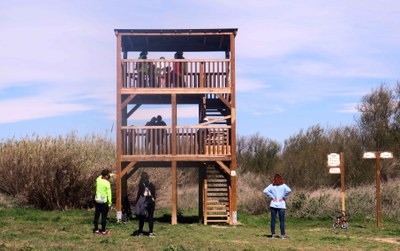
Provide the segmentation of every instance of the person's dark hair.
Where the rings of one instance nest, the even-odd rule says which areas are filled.
[[[144,172],[142,172],[140,176],[140,181],[141,183],[145,183],[147,185],[149,182],[149,177],[148,173]]]
[[[277,174],[275,174],[274,177],[272,184],[275,185],[282,185],[284,183],[283,178],[281,175]]]
[[[157,116],[157,121],[161,121],[162,120],[162,116],[160,115]]]
[[[101,175],[104,176],[110,176],[110,171],[108,169],[104,169],[103,171],[102,169]]]
[[[175,59],[183,59],[183,52],[181,51],[177,51],[174,56]]]

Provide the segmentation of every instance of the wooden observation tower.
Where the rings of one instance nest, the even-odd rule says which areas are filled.
[[[117,174],[117,211],[120,218],[122,207],[122,199],[127,193],[127,180],[137,169],[149,167],[171,168],[171,175],[172,189],[172,224],[177,224],[177,168],[199,168],[199,214],[205,224],[213,222],[225,222],[229,224],[235,224],[237,220],[236,187],[236,121],[235,82],[235,37],[238,29],[169,29],[165,30],[147,29],[115,29],[117,40],[117,160],[116,166]],[[131,126],[128,122],[140,108],[151,106],[167,107],[171,111],[169,125]],[[188,105],[196,107],[193,117],[193,123],[189,125],[180,125],[179,109]],[[176,54],[170,57],[151,59],[151,55],[158,54]],[[141,52],[149,52],[149,58],[137,58]],[[181,52],[185,55],[191,59],[180,57]]]

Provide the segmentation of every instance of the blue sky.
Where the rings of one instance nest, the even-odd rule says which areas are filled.
[[[393,87],[400,78],[400,2],[391,0],[337,1],[308,0],[292,1],[179,0],[129,1],[37,1],[1,0],[0,5],[0,139],[36,135],[63,135],[75,130],[81,136],[93,133],[115,135],[116,39],[114,33],[115,28],[154,29],[175,29],[239,28],[236,39],[237,121],[237,131],[239,135],[251,135],[258,132],[263,136],[282,142],[302,130],[319,123],[322,127],[334,127],[354,124],[357,113],[355,107],[362,97],[383,83]],[[136,113],[136,125],[144,125],[150,112],[161,114],[168,120],[169,112],[161,110]],[[188,118],[198,116],[189,110],[180,112]]]

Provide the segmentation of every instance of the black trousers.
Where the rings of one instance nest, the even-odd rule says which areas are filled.
[[[147,218],[148,218],[149,229],[149,233],[153,233],[154,221],[154,212],[155,206],[151,205],[148,209],[148,215],[147,217],[144,215],[139,215],[139,233],[142,233],[143,231],[144,223],[146,219]]]
[[[109,209],[108,204],[106,203],[97,203],[96,201],[95,207],[94,224],[94,231],[98,230],[99,218],[101,214],[101,226],[102,226],[101,230],[102,232],[106,230],[106,224],[107,216]]]

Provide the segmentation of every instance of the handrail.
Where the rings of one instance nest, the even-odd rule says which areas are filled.
[[[197,125],[195,126],[177,126],[175,134],[172,133],[172,126],[125,126],[121,127],[122,139],[122,149],[123,155],[172,155],[172,148],[175,147],[176,151],[177,155],[231,155],[231,126],[217,126]],[[176,146],[172,145],[172,135],[177,135]]]
[[[155,88],[153,89],[162,88],[227,88],[231,87],[230,78],[230,59],[210,59],[206,60],[202,59],[124,59],[121,61],[122,67],[122,88]]]

